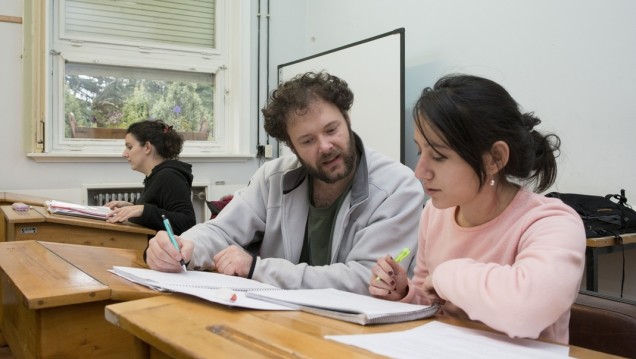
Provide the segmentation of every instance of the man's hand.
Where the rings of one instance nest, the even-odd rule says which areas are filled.
[[[194,244],[191,240],[177,236],[175,236],[175,239],[179,245],[180,251],[175,248],[166,231],[159,231],[156,236],[150,239],[146,253],[146,262],[151,269],[153,269],[165,272],[178,272],[183,271],[179,260],[183,259],[185,262],[189,262],[194,248]]]
[[[252,255],[239,246],[232,245],[216,254],[213,258],[217,272],[229,275],[247,277],[249,273],[253,259]]]

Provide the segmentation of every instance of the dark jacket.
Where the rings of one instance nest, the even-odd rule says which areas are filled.
[[[171,223],[174,232],[177,236],[197,223],[191,197],[191,189],[193,178],[191,165],[177,160],[166,160],[153,168],[152,172],[144,181],[144,189],[140,197],[135,204],[144,204],[144,209],[141,217],[130,218],[130,222],[159,231],[165,229],[162,220],[162,215],[166,216]]]

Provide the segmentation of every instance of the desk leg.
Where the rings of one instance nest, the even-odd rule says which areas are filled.
[[[170,356],[153,347],[149,347],[149,353],[148,358],[151,359],[171,359],[174,358]]]
[[[139,338],[135,337],[134,342],[134,349],[130,357],[132,359],[172,359],[173,357],[166,354],[153,347]]]
[[[589,291],[598,292],[598,252],[597,248],[588,247],[586,250],[586,289]]]
[[[135,337],[134,340],[133,347],[133,351],[131,354],[131,358],[140,359],[146,359],[151,358],[150,355],[150,348],[148,344],[139,339]]]

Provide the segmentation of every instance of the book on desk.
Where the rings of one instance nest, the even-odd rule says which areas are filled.
[[[158,290],[181,293],[196,296],[206,300],[224,305],[263,310],[300,310],[319,315],[363,325],[401,322],[425,318],[434,315],[437,310],[437,306],[428,306],[384,300],[369,296],[348,292],[332,288],[287,290],[246,278],[221,274],[212,272],[192,271],[173,273],[162,272],[149,269],[125,267],[113,267],[111,272],[133,282]]]
[[[60,201],[52,200],[50,201],[46,201],[46,209],[52,214],[57,214],[74,216],[87,218],[100,219],[105,220],[111,212],[111,208],[104,206],[88,206],[66,202]]]

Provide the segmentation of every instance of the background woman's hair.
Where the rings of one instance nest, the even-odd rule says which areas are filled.
[[[143,145],[147,142],[151,143],[155,148],[158,154],[165,159],[178,159],[183,147],[183,137],[170,126],[161,120],[146,120],[134,123],[128,127],[127,132],[131,134]]]
[[[413,109],[413,114],[417,129],[424,135],[422,121],[426,122],[446,143],[451,148],[470,165],[479,176],[481,186],[485,183],[487,175],[482,158],[496,141],[505,141],[510,150],[508,163],[499,171],[500,179],[517,180],[534,185],[535,192],[544,192],[554,183],[557,173],[556,158],[559,154],[560,138],[555,134],[543,134],[533,128],[542,122],[532,113],[521,113],[518,104],[503,87],[493,81],[476,76],[456,74],[443,77],[436,82],[433,88],[425,88]]]

